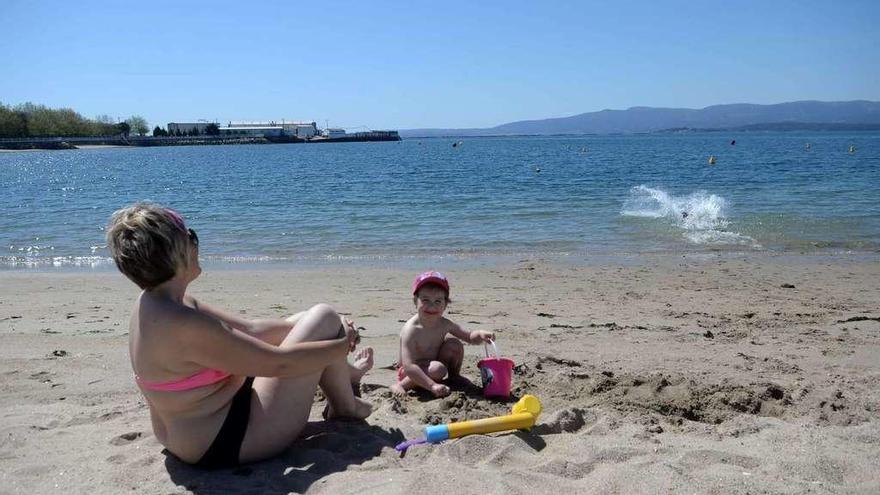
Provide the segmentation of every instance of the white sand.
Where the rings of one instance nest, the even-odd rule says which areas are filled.
[[[880,493],[880,344],[880,264],[877,256],[702,256],[634,257],[587,265],[533,260],[477,268],[449,266],[454,301],[449,316],[466,327],[496,330],[502,351],[519,364],[514,380],[515,394],[532,393],[542,400],[545,410],[533,431],[468,437],[439,444],[415,446],[402,458],[392,447],[400,441],[419,436],[423,423],[485,417],[506,412],[511,405],[487,401],[474,391],[456,393],[444,400],[392,399],[388,391],[397,350],[396,332],[413,307],[407,292],[413,273],[395,268],[329,267],[207,272],[191,289],[198,297],[252,316],[281,316],[327,301],[369,329],[363,343],[377,349],[377,368],[365,378],[364,394],[377,408],[366,424],[319,423],[321,403],[315,405],[309,434],[276,459],[233,470],[204,473],[166,456],[150,430],[148,411],[134,385],[127,354],[127,318],[137,289],[115,273],[37,273],[14,271],[0,272],[0,493],[289,493],[714,493]],[[480,348],[469,346],[465,372],[476,382]]]

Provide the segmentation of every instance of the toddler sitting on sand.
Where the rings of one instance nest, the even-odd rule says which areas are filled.
[[[448,376],[449,380],[465,381],[460,375],[464,354],[462,340],[470,344],[477,344],[489,341],[494,339],[494,333],[482,330],[466,331],[443,315],[449,301],[449,281],[443,274],[435,271],[428,271],[417,276],[412,287],[413,299],[417,312],[403,326],[400,333],[400,353],[397,371],[397,381],[391,388],[392,392],[399,395],[418,386],[429,391],[437,397],[447,396],[450,392],[449,387],[439,382]]]

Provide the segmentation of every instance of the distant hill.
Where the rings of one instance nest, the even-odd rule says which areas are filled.
[[[880,123],[880,102],[858,100],[845,102],[800,101],[769,105],[747,104],[714,105],[701,109],[634,107],[624,110],[605,110],[566,117],[513,122],[489,128],[445,129],[417,129],[401,130],[400,135],[405,137],[472,136],[638,133],[688,129],[695,130],[733,129],[742,130],[785,130],[790,129],[839,130],[876,129]]]

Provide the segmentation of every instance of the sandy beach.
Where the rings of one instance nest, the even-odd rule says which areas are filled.
[[[276,459],[225,471],[207,472],[188,467],[165,453],[151,432],[148,410],[134,383],[127,353],[128,313],[138,289],[116,272],[51,272],[7,271],[0,273],[0,493],[444,493],[880,493],[880,258],[876,255],[701,255],[623,257],[584,261],[528,259],[436,267],[451,277],[453,301],[447,315],[466,328],[494,330],[502,353],[515,361],[514,395],[535,394],[545,409],[532,431],[470,436],[434,445],[414,446],[403,458],[392,447],[420,435],[424,424],[486,417],[508,413],[511,404],[486,400],[474,389],[455,391],[449,398],[434,400],[414,394],[399,400],[390,395],[400,324],[414,309],[407,289],[416,270],[384,266],[267,266],[258,269],[208,270],[190,288],[197,297],[253,317],[284,316],[325,301],[367,328],[362,344],[376,349],[376,368],[365,377],[361,392],[376,408],[366,423],[320,422],[321,402],[315,404],[308,433]],[[464,373],[477,383],[482,347],[468,346]]]

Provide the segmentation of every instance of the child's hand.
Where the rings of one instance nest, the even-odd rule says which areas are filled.
[[[437,397],[444,397],[449,395],[450,391],[449,387],[445,385],[436,383],[431,386],[431,392]]]
[[[476,337],[477,342],[487,342],[495,340],[495,336],[494,332],[491,332],[482,330],[474,331],[474,337]]]

